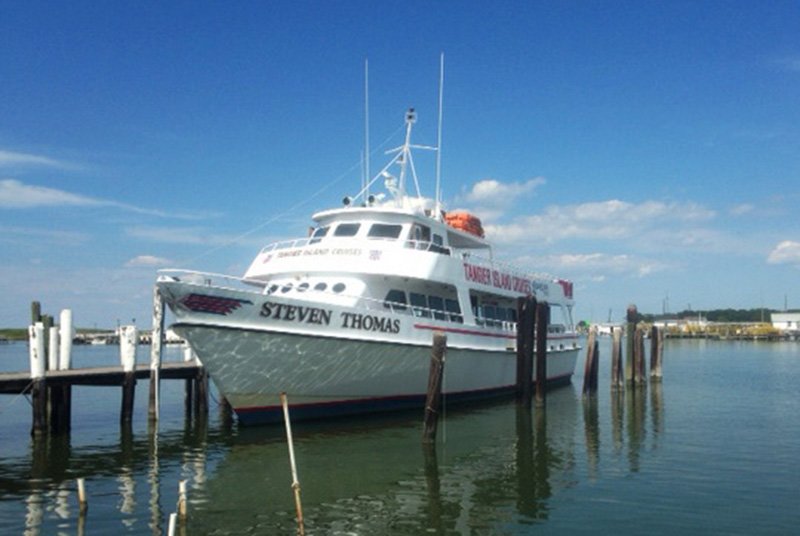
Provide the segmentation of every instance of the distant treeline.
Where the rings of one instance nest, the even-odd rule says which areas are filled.
[[[752,309],[725,309],[703,310],[686,310],[675,313],[655,315],[651,314],[640,314],[640,320],[650,322],[668,319],[675,319],[688,320],[700,318],[712,322],[771,322],[771,313],[796,313],[800,311],[796,310],[784,311],[762,308],[756,308]]]

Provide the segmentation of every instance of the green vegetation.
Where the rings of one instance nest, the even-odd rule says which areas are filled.
[[[667,319],[672,319],[691,320],[699,317],[710,322],[728,323],[745,322],[764,322],[769,323],[771,320],[771,314],[785,312],[777,310],[764,308],[744,309],[729,309],[699,310],[686,310],[672,314],[663,315],[645,314],[640,314],[640,320],[650,322]],[[800,311],[797,310],[786,311],[794,314]]]

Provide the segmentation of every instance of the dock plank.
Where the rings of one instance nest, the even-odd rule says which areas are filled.
[[[47,371],[45,378],[48,385],[80,385],[117,386],[122,384],[124,377],[122,365],[117,366],[69,369],[71,370]],[[0,394],[20,394],[30,389],[31,382],[30,373],[26,372],[0,373]],[[162,362],[160,370],[160,379],[190,379],[196,376],[200,368],[195,362]],[[135,369],[135,375],[137,379],[148,379],[150,375],[150,364],[138,364]]]

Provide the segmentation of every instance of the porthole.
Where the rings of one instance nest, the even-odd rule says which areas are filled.
[[[299,285],[298,284],[297,291],[300,292],[305,292],[309,287],[310,286],[308,282],[304,282]]]
[[[286,283],[281,289],[281,293],[285,293],[289,292],[292,288],[293,287],[292,283]]]
[[[319,291],[321,292],[326,290],[327,288],[327,284],[324,282],[319,282],[314,286],[314,290]]]
[[[273,284],[267,289],[266,294],[272,294],[276,291],[277,291],[279,287],[277,284]]]
[[[338,293],[340,293],[344,291],[346,287],[344,283],[336,283],[332,288],[333,292]]]

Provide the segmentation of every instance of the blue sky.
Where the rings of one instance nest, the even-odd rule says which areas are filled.
[[[575,281],[578,319],[620,319],[629,302],[648,312],[728,307],[800,308],[800,5],[796,2],[606,2],[589,0],[541,2],[2,2],[0,12],[0,326],[23,326],[28,322],[30,301],[37,298],[51,315],[70,306],[78,326],[114,326],[117,320],[149,327],[153,280],[159,267],[181,267],[241,275],[260,245],[305,234],[313,211],[334,206],[358,188],[364,136],[364,59],[369,59],[372,168],[382,162],[380,143],[398,145],[404,110],[413,105],[420,114],[414,141],[435,145],[439,54],[446,55],[442,171],[444,198],[450,208],[469,208],[481,215],[500,256]],[[433,157],[418,155],[425,192],[433,194]]]

